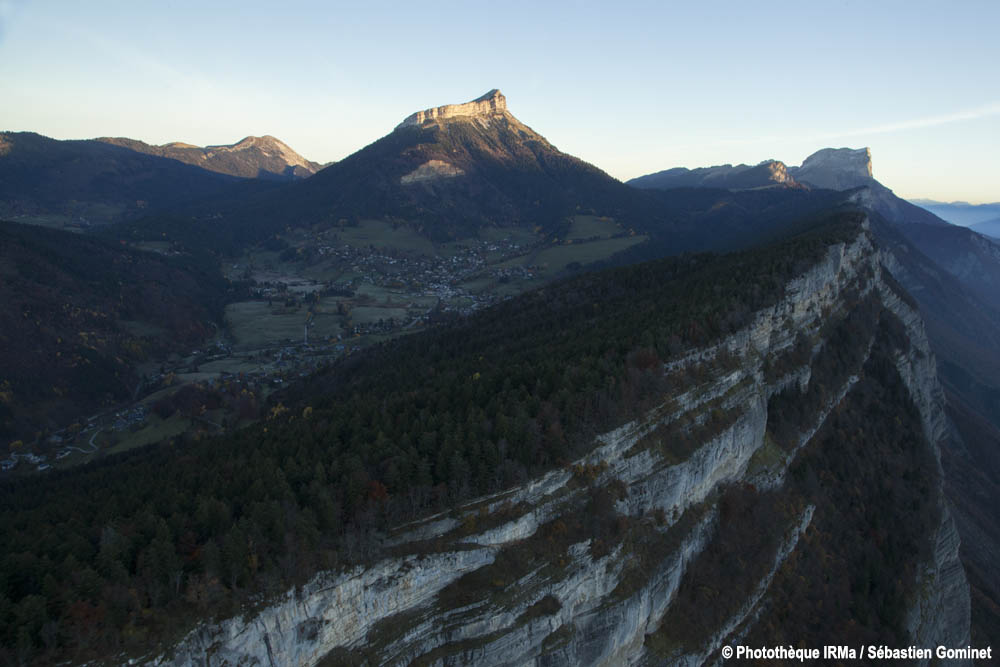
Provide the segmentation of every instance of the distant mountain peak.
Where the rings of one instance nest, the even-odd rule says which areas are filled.
[[[869,185],[873,182],[872,161],[870,148],[824,148],[814,153],[805,159],[800,167],[791,169],[794,178],[800,182],[804,182],[817,187],[840,190]]]
[[[629,181],[630,185],[641,188],[666,189],[681,187],[706,187],[738,190],[768,187],[795,187],[796,183],[789,173],[785,163],[770,158],[752,166],[744,164],[733,165],[727,164],[693,169],[675,168],[636,178]]]
[[[205,146],[205,151],[219,151],[232,152],[256,149],[266,156],[280,158],[288,165],[301,167],[311,173],[316,171],[314,164],[304,158],[279,139],[270,135],[256,136],[250,135],[234,144]]]
[[[787,167],[782,161],[771,159],[760,162],[757,166],[771,175],[769,180],[779,184],[794,183],[794,179],[788,174]]]
[[[132,139],[103,137],[96,140],[143,153],[172,159],[213,171],[244,178],[269,178],[281,180],[290,180],[308,177],[320,170],[322,166],[303,157],[283,142],[270,135],[256,136],[250,135],[233,144],[198,146],[182,142],[175,142],[159,145],[151,145]]]
[[[429,120],[444,119],[463,116],[467,117],[486,116],[498,113],[505,113],[507,109],[506,98],[498,89],[493,89],[483,95],[471,101],[460,104],[452,104],[430,108],[416,112],[405,118],[398,127],[402,127],[414,125],[418,126]]]

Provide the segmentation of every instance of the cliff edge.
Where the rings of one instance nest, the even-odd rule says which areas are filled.
[[[462,116],[480,116],[507,112],[506,97],[497,89],[493,89],[478,98],[466,103],[445,105],[431,108],[416,112],[405,118],[398,127],[402,127],[414,125],[418,126],[429,120],[444,119]]]

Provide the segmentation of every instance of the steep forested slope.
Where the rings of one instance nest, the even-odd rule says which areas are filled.
[[[129,249],[118,244],[64,232],[0,221],[0,314],[0,341],[5,351],[0,357],[0,383],[3,387],[0,408],[0,438],[34,440],[46,431],[113,401],[131,396],[138,380],[134,367],[137,362],[200,342],[215,329],[228,288],[211,261],[188,257],[168,257]]]
[[[158,156],[142,154],[129,149],[94,140],[59,141],[33,133],[8,133],[0,133],[0,216],[7,218],[22,215],[56,214],[98,224],[121,221],[226,192],[238,179]]]

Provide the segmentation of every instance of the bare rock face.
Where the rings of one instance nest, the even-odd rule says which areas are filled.
[[[768,160],[761,163],[758,167],[762,167],[770,176],[769,180],[778,183],[787,183],[795,181],[788,173],[786,165],[782,162],[777,160]]]
[[[822,149],[809,156],[800,167],[789,169],[796,180],[822,188],[841,190],[862,186],[867,186],[873,183],[871,152],[868,147],[859,149],[843,148],[838,149],[828,148]]]
[[[411,114],[401,123],[399,127],[414,125],[418,126],[429,120],[443,119],[461,116],[486,116],[496,113],[502,113],[507,111],[506,97],[497,89],[493,89],[480,97],[467,103],[447,105],[431,108]]]
[[[452,178],[464,174],[462,169],[441,160],[433,159],[422,164],[416,169],[400,178],[400,184],[406,185],[423,182],[433,181],[446,178]]]

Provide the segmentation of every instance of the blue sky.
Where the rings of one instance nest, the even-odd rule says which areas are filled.
[[[559,147],[625,179],[665,168],[780,159],[794,165],[822,146],[872,147],[875,176],[902,196],[979,202],[1000,200],[996,158],[1000,153],[1000,2],[670,2],[348,2],[43,2],[0,0],[0,129],[34,131],[57,138],[128,136],[149,142],[230,143],[250,134],[274,134],[311,160],[338,160],[390,131],[404,117],[417,109],[469,100],[496,86],[506,94],[511,112]]]

